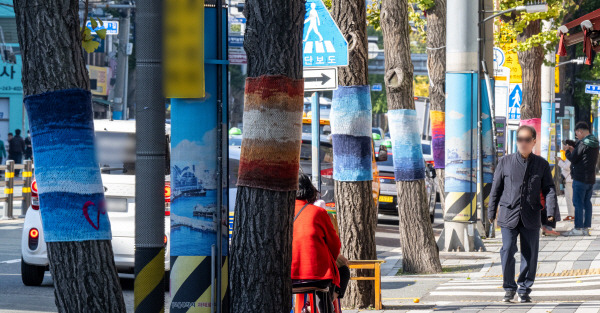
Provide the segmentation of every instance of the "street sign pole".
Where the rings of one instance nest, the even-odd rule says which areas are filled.
[[[321,192],[321,179],[320,172],[321,174],[320,163],[320,100],[320,96],[319,92],[315,92],[311,99],[311,104],[312,118],[311,123],[312,145],[312,177],[313,183],[316,187],[319,192]]]

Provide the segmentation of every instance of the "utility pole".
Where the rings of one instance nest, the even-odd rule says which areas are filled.
[[[136,138],[136,170],[135,257],[134,307],[136,313],[164,312],[164,296],[165,231],[165,198],[164,200],[166,143],[165,136],[165,105],[162,86],[162,0],[147,0],[137,2],[137,23],[143,27],[136,27],[136,35],[138,48],[136,51],[137,77]],[[126,43],[119,46],[125,56]],[[129,27],[123,27],[123,32],[129,32]]]
[[[449,0],[447,4],[447,25],[453,25],[454,31],[447,33],[446,46],[447,74],[446,85],[447,99],[445,111],[446,121],[446,161],[444,229],[437,245],[442,251],[471,251],[485,249],[475,225],[476,221],[476,176],[477,146],[472,143],[477,139],[476,117],[477,97],[476,89],[478,82],[478,59],[479,45],[478,41],[479,3],[474,1]]]
[[[125,16],[120,19],[120,28],[118,36],[116,80],[114,94],[114,106],[113,119],[119,120],[126,119],[126,114],[125,112],[127,109],[125,100],[127,91],[126,89],[128,77],[127,78],[128,63],[127,46],[129,42],[130,18],[131,9],[127,8],[125,10]]]

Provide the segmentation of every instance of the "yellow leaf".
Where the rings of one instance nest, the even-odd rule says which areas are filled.
[[[86,52],[91,53],[93,52],[99,47],[100,43],[96,41],[83,41],[82,44],[82,46]]]
[[[100,29],[96,31],[97,34],[99,38],[104,39],[106,38],[106,35],[107,29]]]
[[[96,29],[98,25],[95,19],[91,17],[90,16],[90,20],[92,28],[93,29],[95,30]]]

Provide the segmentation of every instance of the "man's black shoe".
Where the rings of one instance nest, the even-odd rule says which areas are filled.
[[[532,302],[531,298],[530,296],[526,294],[521,294],[523,295],[519,295],[520,301],[522,303],[528,303]]]
[[[515,291],[506,291],[505,295],[503,299],[504,302],[511,302],[513,300],[516,293]]]

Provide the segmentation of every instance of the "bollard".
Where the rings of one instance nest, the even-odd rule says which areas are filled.
[[[5,183],[6,183],[4,191],[6,195],[6,215],[5,213],[7,219],[13,219],[13,198],[14,176],[14,160],[7,160],[6,164],[5,177]]]
[[[32,172],[32,160],[24,160],[24,169],[22,173],[23,180],[22,193],[22,213],[19,217],[24,218],[31,203],[31,196]]]

